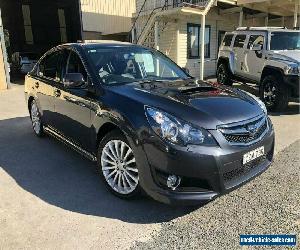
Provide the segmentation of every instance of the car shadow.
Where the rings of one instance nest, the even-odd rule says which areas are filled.
[[[300,104],[298,103],[296,103],[290,102],[288,106],[285,111],[281,112],[269,112],[268,115],[271,116],[276,116],[291,115],[295,115],[300,114]],[[253,84],[245,84],[235,83],[234,86],[235,87],[242,90],[246,91],[254,95],[259,96],[259,92],[257,85]]]
[[[71,211],[83,214],[117,219],[131,223],[150,223],[165,222],[193,211],[197,207],[173,207],[159,203],[147,197],[130,201],[126,201],[113,196],[107,189],[96,172],[96,165],[86,159],[66,146],[50,137],[38,138],[33,134],[30,121],[27,117],[4,120],[0,121],[0,167],[16,181],[19,186],[48,203],[55,206]]]

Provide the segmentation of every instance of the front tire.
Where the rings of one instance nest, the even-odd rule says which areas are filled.
[[[217,79],[218,83],[220,83],[224,85],[231,86],[232,86],[233,82],[231,78],[232,78],[231,74],[227,65],[223,63],[222,63],[218,66],[217,73]]]
[[[275,111],[279,112],[284,110],[287,109],[289,96],[287,87],[283,84],[281,80],[280,81],[281,77],[277,76],[269,75],[264,78],[261,84],[260,89],[260,97],[261,99],[265,104],[268,110],[269,111],[274,112]]]
[[[110,192],[119,197],[125,199],[130,199],[135,198],[139,196],[141,192],[141,188],[139,182],[139,173],[135,158],[134,153],[124,135],[118,130],[114,130],[106,135],[101,141],[98,148],[97,161],[98,168],[101,176],[106,186]]]
[[[41,113],[40,112],[37,104],[35,100],[33,100],[30,105],[30,116],[34,133],[39,137],[42,137],[44,134],[42,121],[41,117]]]

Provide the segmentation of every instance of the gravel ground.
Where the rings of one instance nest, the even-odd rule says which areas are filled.
[[[299,154],[300,144],[300,140],[298,140],[276,156],[274,162],[266,172],[251,182],[237,190],[214,201],[184,216],[163,224],[161,230],[154,235],[152,239],[145,242],[137,242],[133,249],[208,249],[251,249],[239,246],[239,234],[297,234],[298,244],[295,249],[300,249],[299,241],[300,239],[300,205],[299,201],[300,187],[300,158]],[[262,249],[262,247],[255,247],[255,249]]]

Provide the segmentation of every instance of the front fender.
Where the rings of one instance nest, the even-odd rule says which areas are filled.
[[[97,147],[97,136],[99,132],[104,125],[111,124],[120,129],[124,134],[129,142],[131,141],[136,145],[138,145],[141,137],[142,137],[142,132],[145,127],[147,121],[144,113],[144,109],[138,109],[136,105],[132,104],[134,108],[129,108],[130,104],[127,105],[129,106],[116,109],[112,108],[100,108],[100,105],[97,105],[97,108],[92,111],[92,126],[93,130],[92,137],[92,141],[94,145],[92,145],[96,153]]]

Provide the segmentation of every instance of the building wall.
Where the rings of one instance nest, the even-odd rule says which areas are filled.
[[[7,75],[7,71],[5,65],[7,63],[4,48],[5,45],[4,38],[3,30],[1,12],[1,8],[0,11],[0,90],[5,89],[7,89],[9,79]]]
[[[0,91],[1,89],[5,89],[7,88],[6,75],[4,60],[3,52],[2,47],[0,42]]]
[[[176,23],[169,23],[165,26],[163,25],[159,33],[161,34],[159,40],[160,38],[159,45],[159,50],[176,62],[177,60],[177,45],[178,43],[177,38],[177,34],[178,24]]]
[[[187,17],[182,16],[178,19],[169,21],[165,28],[160,28],[159,37],[159,50],[168,56],[178,64],[178,65],[189,69],[191,75],[198,77],[200,76],[200,59],[187,59],[187,23],[201,24],[201,16],[192,15]],[[217,7],[212,7],[206,17],[206,25],[210,25],[210,57],[205,59],[205,77],[216,75],[216,71],[219,43],[219,31],[233,31],[238,27],[239,17],[239,13],[223,15],[220,15]],[[243,22],[243,26],[265,26],[265,18],[258,18],[252,19],[245,15]],[[277,19],[269,19],[269,26],[282,26],[282,22],[281,17]],[[291,28],[292,26],[293,18],[285,18],[285,26]],[[138,0],[140,4],[144,1]]]
[[[136,4],[135,0],[81,0],[82,19],[83,31],[89,33],[87,35],[91,36],[91,32],[95,34],[92,36],[97,36],[97,33],[103,35],[127,32],[130,30],[132,23],[131,19],[133,14],[136,10]]]

